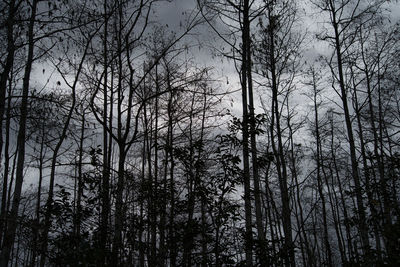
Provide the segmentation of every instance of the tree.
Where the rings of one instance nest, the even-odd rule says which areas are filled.
[[[64,72],[60,66],[56,65],[56,68],[62,76],[65,82],[71,90],[71,103],[63,125],[62,130],[59,136],[53,152],[51,165],[50,180],[48,196],[46,203],[46,209],[45,213],[43,234],[42,247],[41,251],[42,253],[40,263],[42,267],[46,265],[46,255],[48,239],[48,233],[51,226],[51,217],[53,209],[53,201],[54,187],[56,175],[56,165],[59,151],[63,143],[67,136],[67,132],[76,106],[76,90],[85,59],[88,53],[89,48],[92,39],[96,31],[94,33],[90,33],[85,37],[87,38],[86,43],[85,49],[83,50],[77,66],[75,75],[72,84],[69,83],[66,76],[69,70]]]
[[[34,60],[34,31],[33,33],[36,17],[38,0],[33,0],[31,3],[32,5],[28,29],[28,54],[24,73],[22,94],[21,107],[21,115],[19,125],[17,144],[18,148],[18,161],[17,166],[15,187],[12,207],[10,215],[8,219],[7,230],[4,237],[2,251],[0,255],[0,265],[7,266],[9,262],[11,250],[14,244],[17,225],[18,213],[21,196],[22,187],[24,175],[25,151],[26,124],[28,100],[29,86],[32,64]]]
[[[258,6],[256,2],[251,2],[246,1],[226,1],[222,3],[215,1],[198,1],[199,7],[203,15],[210,26],[225,43],[230,47],[232,54],[221,53],[234,60],[235,66],[239,61],[240,65],[237,69],[240,79],[242,94],[242,109],[243,115],[242,124],[243,146],[243,171],[246,232],[246,262],[247,266],[253,266],[253,236],[252,232],[251,189],[251,177],[253,181],[256,218],[258,244],[264,244],[265,238],[261,206],[261,195],[258,168],[257,155],[256,129],[252,71],[252,56],[253,52],[252,43],[252,23],[265,9],[264,5]],[[213,25],[213,19],[218,19],[223,25],[228,26],[229,32],[227,36]],[[265,265],[265,255],[260,248],[258,257],[262,265]],[[206,17],[204,10],[209,10],[211,14],[215,14],[214,17]],[[252,163],[252,177],[250,174],[250,152]],[[237,38],[242,42],[237,45]],[[249,137],[250,139],[250,148],[249,145]]]
[[[398,22],[389,9],[399,6],[392,1],[320,0],[298,3],[292,0],[232,1],[213,0],[176,2],[151,0],[131,1],[126,0],[70,1],[8,0],[0,3],[0,108],[1,124],[0,155],[2,182],[0,218],[0,266],[110,266],[331,266],[398,265],[400,161],[399,138],[399,46]]]
[[[288,183],[289,177],[288,164],[286,159],[284,143],[284,131],[282,125],[282,106],[289,101],[288,99],[294,88],[294,80],[298,71],[300,46],[304,38],[302,34],[295,32],[294,28],[297,18],[297,13],[296,4],[292,1],[265,1],[266,10],[265,15],[260,17],[260,39],[257,44],[257,69],[262,78],[265,82],[267,87],[272,92],[270,117],[269,126],[271,142],[278,177],[281,196],[282,210],[282,221],[284,232],[284,245],[283,249],[284,259],[286,266],[294,266],[295,262],[294,247],[292,232],[292,227],[289,188]],[[290,122],[290,114],[288,114],[288,121]]]
[[[348,49],[354,44],[352,34],[354,24],[358,21],[367,21],[377,13],[383,2],[379,1],[374,3],[370,2],[366,4],[359,1],[341,1],[337,2],[328,0],[314,3],[317,7],[329,14],[330,18],[329,24],[332,28],[333,32],[324,34],[321,38],[330,42],[335,51],[335,55],[336,61],[330,65],[332,73],[337,84],[333,83],[332,87],[338,94],[341,99],[348,139],[354,188],[357,204],[358,223],[362,249],[365,256],[370,258],[370,244],[368,236],[368,227],[366,219],[366,214],[363,199],[363,194],[361,178],[359,171],[353,128],[351,117],[351,113],[348,102],[349,86],[346,82],[345,77],[346,62],[343,57]],[[337,85],[340,89],[335,89]]]
[[[2,126],[5,109],[7,85],[7,80],[9,79],[9,75],[12,70],[14,62],[14,56],[16,48],[14,37],[14,23],[17,11],[17,5],[19,5],[15,0],[11,0],[8,4],[8,11],[6,20],[2,24],[4,23],[6,28],[7,52],[5,63],[4,65],[2,61],[3,68],[2,72],[0,76],[0,122]],[[0,127],[0,163],[2,159],[3,139],[3,127]],[[3,218],[0,222],[0,233],[2,233],[3,227]],[[7,177],[3,177],[5,178],[4,184],[7,185]],[[4,216],[4,210],[2,210],[1,215]],[[5,194],[6,190],[3,189],[3,195]],[[4,205],[3,201],[2,208]],[[6,7],[3,8],[6,9]]]
[[[323,172],[323,163],[322,146],[321,141],[322,137],[320,131],[320,119],[318,110],[319,110],[321,106],[320,95],[320,90],[318,87],[318,83],[321,78],[315,69],[311,68],[310,71],[311,81],[309,85],[313,86],[312,87],[312,92],[310,97],[313,103],[314,113],[314,129],[312,129],[313,135],[315,139],[316,145],[316,150],[314,155],[316,163],[316,170],[317,186],[319,197],[321,201],[322,209],[323,228],[324,242],[324,248],[326,252],[326,259],[325,261],[327,266],[333,266],[333,262],[332,255],[330,240],[328,229],[327,207],[324,189]],[[329,185],[326,183],[327,187]]]

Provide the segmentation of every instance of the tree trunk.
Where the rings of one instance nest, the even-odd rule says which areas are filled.
[[[242,92],[242,105],[243,119],[242,123],[243,149],[243,171],[244,191],[245,213],[245,244],[246,266],[251,267],[253,264],[253,240],[252,227],[251,194],[250,176],[249,155],[249,126],[248,103],[247,96],[248,92],[247,83],[248,75],[247,77],[248,64],[247,62],[249,57],[247,55],[248,50],[247,50],[249,39],[249,20],[243,21],[242,44],[243,45],[242,54],[241,80]],[[247,12],[247,17],[248,19],[249,4],[249,0],[244,0],[243,5],[243,11]]]
[[[3,71],[0,76],[0,163],[2,160],[3,136],[3,129],[2,125],[5,109],[7,85],[7,81],[9,77],[9,75],[12,70],[14,62],[14,57],[15,49],[13,28],[14,26],[14,18],[16,11],[15,0],[11,0],[8,5],[9,5],[8,12],[8,16],[6,21],[7,35],[7,54],[6,61],[3,68]],[[2,231],[2,217],[0,217],[0,236]],[[8,110],[10,107],[8,105]],[[0,238],[1,241],[1,235]]]
[[[11,113],[11,109],[10,107],[11,103],[12,91],[11,89],[13,85],[9,84],[9,91],[7,105],[8,106],[6,114],[5,136],[4,157],[4,167],[3,178],[2,195],[0,215],[0,244],[2,244],[4,231],[6,227],[6,214],[8,203],[7,198],[11,191],[8,191],[8,181],[10,166],[10,153],[9,149],[10,141],[10,131]]]
[[[107,264],[108,253],[107,246],[108,224],[110,204],[109,193],[109,183],[110,176],[109,172],[110,166],[109,168],[108,138],[107,129],[108,103],[108,54],[107,56],[108,50],[107,44],[108,32],[108,13],[107,5],[108,1],[104,0],[104,6],[103,4],[104,14],[104,30],[103,53],[104,75],[103,98],[103,143],[103,158],[101,192],[101,208],[100,231],[100,247],[101,255],[99,265],[102,266],[106,266]],[[109,145],[111,146],[111,141]],[[110,120],[111,122],[111,115]]]
[[[295,265],[294,251],[294,247],[292,235],[291,215],[290,206],[290,200],[287,182],[288,178],[286,162],[283,145],[282,134],[280,123],[280,116],[278,96],[278,81],[276,72],[275,51],[275,39],[273,30],[269,30],[269,37],[270,49],[268,52],[270,59],[272,94],[272,112],[271,116],[272,120],[270,124],[272,145],[275,156],[276,165],[278,173],[279,184],[281,193],[282,209],[282,219],[284,234],[284,248],[285,252],[284,261],[287,267]],[[268,15],[271,25],[273,25],[273,18],[271,10],[268,9],[269,14]],[[277,148],[275,142],[275,133],[276,131],[277,144]],[[276,130],[275,132],[274,126]]]
[[[362,190],[358,168],[358,160],[357,160],[355,144],[350,114],[348,106],[347,97],[347,89],[346,89],[343,71],[343,66],[341,46],[340,33],[339,26],[336,19],[336,10],[332,0],[329,1],[331,12],[331,20],[334,31],[335,45],[337,64],[339,86],[340,85],[341,98],[343,106],[345,122],[347,131],[347,135],[349,143],[352,173],[355,188],[354,188],[356,197],[358,218],[359,220],[359,231],[361,238],[362,248],[365,255],[369,255],[369,248],[368,227],[366,221],[366,217],[364,205],[363,201]]]
[[[38,0],[33,0],[28,30],[28,52],[23,80],[21,107],[21,115],[19,123],[19,128],[17,140],[18,152],[18,157],[15,186],[12,209],[8,220],[7,229],[4,237],[2,250],[0,256],[0,266],[7,267],[10,258],[10,254],[14,244],[17,225],[18,225],[18,212],[21,196],[22,186],[24,177],[25,149],[26,126],[28,107],[28,103],[29,85],[32,66],[34,59],[34,27],[36,16],[37,6]]]
[[[324,238],[324,244],[327,256],[326,263],[327,261],[327,266],[333,266],[332,258],[332,254],[331,247],[329,241],[328,229],[327,218],[326,204],[325,195],[323,189],[323,182],[321,172],[321,141],[319,121],[318,110],[319,103],[318,105],[317,100],[318,95],[317,92],[315,72],[313,72],[313,90],[314,94],[313,97],[314,111],[315,127],[316,151],[316,155],[315,161],[316,159],[317,182],[318,190],[321,201],[322,206],[322,210]]]
[[[33,233],[33,251],[30,266],[33,267],[35,266],[38,249],[38,244],[40,221],[40,213],[41,201],[42,187],[43,175],[44,151],[44,147],[45,139],[44,141],[45,131],[45,125],[43,121],[42,124],[42,137],[40,146],[39,159],[39,177],[37,193],[37,199],[35,213],[35,223]]]

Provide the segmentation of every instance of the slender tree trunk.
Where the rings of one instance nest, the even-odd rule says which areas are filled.
[[[16,11],[15,8],[15,0],[11,0],[9,4],[8,16],[7,23],[7,56],[3,71],[0,76],[0,162],[2,162],[3,144],[3,118],[5,110],[6,97],[7,85],[7,80],[9,79],[9,75],[12,70],[14,59],[15,47],[13,38],[14,16]],[[8,96],[9,97],[7,106],[6,123],[5,127],[6,131],[6,141],[4,151],[5,156],[4,165],[4,172],[3,183],[2,200],[0,214],[0,244],[2,244],[3,238],[3,234],[5,227],[6,214],[5,212],[7,196],[8,175],[9,169],[9,138],[10,116],[11,90],[11,85],[12,79],[10,79],[10,88]]]
[[[339,252],[340,252],[342,265],[344,265],[347,259],[346,256],[345,252],[343,236],[342,231],[342,225],[340,221],[338,209],[339,201],[337,194],[335,189],[331,189],[328,178],[328,175],[326,171],[326,167],[324,165],[324,159],[322,153],[322,149],[321,152],[321,169],[324,179],[325,183],[327,187],[329,200],[332,214],[332,217],[334,224],[335,231],[337,239]],[[334,178],[332,174],[331,175],[331,184],[334,184]]]
[[[273,30],[269,30],[269,38],[270,48],[269,53],[271,73],[272,95],[272,121],[270,126],[273,151],[274,151],[279,180],[279,184],[281,193],[282,209],[282,219],[284,234],[285,260],[285,266],[290,267],[295,265],[293,237],[292,236],[291,214],[290,207],[290,200],[287,183],[288,177],[285,157],[282,138],[282,133],[280,125],[280,117],[278,95],[278,80],[276,72],[275,51],[275,39]],[[269,14],[268,16],[273,24],[272,17],[272,11],[268,10]],[[277,148],[275,142],[275,132],[276,132],[277,144]],[[274,127],[276,127],[276,131],[275,131]]]
[[[243,21],[242,43],[243,47],[242,52],[241,85],[242,87],[242,106],[243,118],[242,125],[243,147],[243,171],[244,191],[245,213],[245,244],[246,266],[251,267],[253,264],[253,238],[252,229],[251,192],[250,177],[249,154],[249,125],[248,102],[248,97],[247,99],[248,91],[247,83],[248,75],[247,77],[248,64],[247,47],[248,47],[250,32],[248,16],[249,8],[249,0],[244,0],[243,5],[243,10],[248,15],[243,15],[248,19]]]
[[[74,78],[74,82],[71,86],[71,97],[72,101],[66,119],[64,123],[63,128],[58,141],[54,149],[52,157],[50,175],[49,188],[48,197],[46,203],[46,209],[45,213],[43,235],[40,264],[41,267],[44,267],[46,263],[46,258],[48,242],[48,234],[52,224],[51,217],[53,209],[54,195],[54,187],[56,175],[56,167],[59,150],[60,150],[67,136],[67,132],[69,128],[70,122],[75,109],[76,101],[76,87],[78,82],[79,76],[83,67],[84,60],[87,54],[91,39],[93,35],[87,40],[87,43],[82,55],[82,57],[78,66],[76,74]]]
[[[364,51],[363,45],[361,48],[362,57],[364,65],[365,65],[363,69],[366,81],[368,106],[370,115],[369,117],[373,135],[373,150],[376,161],[377,160],[379,179],[380,183],[379,187],[380,191],[379,196],[383,196],[383,229],[390,229],[391,223],[391,218],[389,193],[386,185],[385,168],[384,161],[382,157],[383,152],[382,147],[383,140],[382,131],[382,108],[380,84],[381,77],[380,72],[380,54],[377,59],[377,74],[378,108],[378,129],[375,123],[376,117],[376,111],[374,107],[373,102],[371,75]],[[395,249],[391,241],[392,239],[392,234],[390,231],[384,230],[383,233],[388,255],[395,255]],[[381,248],[380,238],[376,238],[376,243],[377,247]],[[371,212],[376,212],[373,206]],[[376,213],[373,218],[377,218]],[[362,46],[363,42],[361,42]]]
[[[363,129],[361,119],[361,108],[358,101],[358,95],[355,81],[353,80],[355,79],[353,70],[352,69],[353,78],[352,76],[353,84],[353,88],[354,92],[353,93],[354,103],[353,103],[356,114],[357,123],[358,129],[358,134],[360,142],[360,147],[362,159],[363,168],[365,180],[365,187],[367,196],[368,204],[373,219],[372,222],[372,226],[375,236],[376,251],[378,259],[381,260],[381,246],[379,232],[379,228],[376,221],[378,217],[376,209],[374,205],[373,194],[370,184],[370,179],[371,181],[369,167],[367,161],[367,157],[365,149],[366,144],[365,143],[363,133]],[[367,91],[370,92],[370,83],[369,76],[368,72],[366,73]],[[374,134],[374,138],[377,136],[373,125],[372,127]],[[375,139],[373,143],[376,143]],[[374,122],[371,123],[374,124]]]
[[[18,154],[18,142],[14,153],[13,160],[10,177],[10,182],[9,182],[7,200],[6,204],[7,204],[5,213],[6,212],[7,214],[10,210],[11,201],[12,193],[12,188],[14,184],[14,181],[17,164]],[[8,220],[7,221],[6,219],[4,228],[5,232],[7,230],[7,226]],[[4,240],[3,241],[4,243]]]
[[[3,66],[3,71],[0,76],[0,163],[2,160],[3,136],[3,118],[5,110],[6,96],[7,86],[7,82],[9,75],[12,70],[14,62],[14,58],[15,48],[13,32],[16,9],[15,4],[15,0],[11,0],[8,4],[8,16],[6,21],[7,35],[7,55],[5,64]],[[0,233],[2,232],[2,228],[3,224],[1,222],[3,217],[0,217]],[[2,212],[0,215],[4,215]],[[10,107],[8,105],[8,110]],[[0,240],[1,242],[1,235]]]
[[[176,267],[177,249],[175,233],[175,223],[174,219],[175,213],[175,183],[174,172],[175,166],[173,150],[174,144],[173,121],[174,117],[174,111],[172,106],[173,104],[173,95],[172,88],[170,80],[169,73],[167,73],[167,82],[170,93],[171,91],[168,106],[168,120],[169,134],[170,132],[168,143],[168,147],[170,151],[169,156],[170,154],[170,171],[169,169],[170,175],[170,185],[169,183],[170,189],[170,205],[169,224],[168,243],[169,247],[170,265],[172,267]]]
[[[167,201],[168,181],[168,177],[169,149],[168,147],[170,130],[168,126],[165,142],[164,156],[164,170],[163,179],[162,186],[163,184],[161,203],[160,219],[159,230],[160,234],[159,249],[159,260],[160,266],[165,266],[166,262],[166,251],[167,253],[165,235],[167,230],[165,226],[167,219]]]
[[[40,213],[41,201],[42,187],[43,175],[44,151],[44,147],[45,139],[44,141],[45,133],[45,124],[46,123],[42,122],[42,130],[41,128],[42,137],[40,146],[39,159],[39,177],[37,193],[37,199],[35,213],[35,223],[33,233],[33,251],[30,266],[34,267],[36,263],[37,252],[38,248],[38,244],[40,221]]]
[[[26,127],[28,108],[28,100],[30,76],[34,57],[34,27],[36,16],[37,6],[38,0],[33,0],[32,4],[31,13],[28,30],[28,52],[23,80],[21,107],[21,114],[19,124],[19,128],[17,140],[18,152],[18,158],[13,203],[7,226],[7,230],[4,237],[2,250],[0,256],[0,266],[7,267],[10,258],[10,254],[14,244],[16,231],[18,225],[18,212],[21,196],[22,186],[24,178],[24,172],[23,174],[25,159],[25,149]]]
[[[158,115],[159,117],[158,107],[159,103],[158,102],[159,84],[158,77],[158,64],[155,67],[156,90],[155,107],[155,115],[154,138],[154,181],[152,190],[151,195],[152,199],[151,228],[151,256],[154,260],[154,264],[157,266],[163,266],[160,262],[160,258],[158,258],[157,253],[157,214],[159,214],[159,205],[158,194],[159,190],[158,179],[158,124]]]
[[[100,245],[101,257],[99,265],[102,266],[106,266],[108,254],[107,245],[108,221],[110,205],[109,192],[109,181],[110,177],[109,170],[109,159],[107,126],[108,106],[108,48],[107,44],[108,32],[108,12],[107,5],[108,1],[104,0],[104,32],[103,53],[104,75],[103,98],[103,156],[102,182],[101,187],[101,208],[100,231]],[[111,141],[110,144],[111,147]]]
[[[266,194],[265,195],[266,201],[265,199],[266,204],[266,208],[265,209],[267,213],[267,217],[268,219],[270,232],[271,240],[271,246],[270,250],[272,255],[276,255],[276,248],[277,238],[275,228],[273,208],[274,205],[273,200],[274,202],[273,197],[271,189],[269,187],[268,170],[265,177],[265,190]]]
[[[201,242],[201,253],[202,257],[201,264],[202,267],[206,267],[208,262],[207,251],[208,246],[207,243],[207,233],[206,206],[206,200],[204,195],[202,195],[201,198],[201,233],[202,237]],[[204,148],[204,133],[206,116],[207,106],[207,95],[206,91],[204,91],[204,95],[203,104],[201,129],[200,140],[200,144],[201,144],[198,150],[198,159],[201,160],[201,158]],[[200,184],[200,177],[198,177],[199,182]],[[205,166],[201,165],[202,169]],[[196,174],[199,176],[200,174],[201,173]],[[203,189],[203,184],[201,186]]]
[[[0,244],[2,244],[3,238],[4,229],[6,228],[6,207],[9,205],[7,200],[8,194],[11,194],[11,191],[8,191],[8,183],[10,164],[9,146],[10,142],[10,129],[11,115],[11,111],[10,104],[11,106],[12,89],[11,91],[12,86],[10,82],[9,87],[9,91],[7,105],[8,107],[6,113],[5,137],[4,156],[4,168],[3,177],[2,198],[0,214]]]
[[[143,191],[139,194],[140,200],[139,222],[138,236],[139,235],[138,239],[139,245],[139,265],[140,267],[144,267],[145,255],[145,251],[143,238],[144,226],[144,220],[143,216],[145,196],[145,189],[144,187],[145,183],[146,151],[146,141],[144,137],[142,147],[142,156],[141,177],[140,181],[141,187],[141,191]]]
[[[85,125],[86,121],[85,116],[85,109],[82,109],[82,120],[80,138],[79,142],[78,167],[77,183],[78,183],[76,203],[76,216],[75,225],[76,247],[78,254],[80,254],[79,249],[81,238],[82,211],[82,197],[84,188],[83,173],[82,166],[83,160],[83,156],[85,133]]]
[[[252,169],[254,189],[254,194],[256,218],[256,223],[258,242],[259,242],[258,255],[260,262],[262,266],[266,265],[265,242],[265,238],[263,221],[261,200],[261,196],[257,156],[256,129],[255,112],[253,91],[252,68],[252,60],[250,24],[249,12],[250,8],[248,1],[244,1],[243,12],[243,39],[247,39],[245,43],[243,40],[244,49],[246,50],[245,56],[247,57],[244,63],[245,65],[246,80],[248,85],[249,118],[250,134],[250,140],[252,164]]]
[[[347,99],[347,92],[343,70],[343,64],[341,47],[340,32],[339,26],[337,22],[336,15],[337,15],[335,7],[332,0],[329,1],[331,12],[331,16],[332,24],[334,31],[335,44],[339,84],[340,86],[341,98],[343,106],[345,121],[347,131],[347,135],[349,143],[350,154],[352,173],[355,188],[354,188],[356,197],[357,207],[357,211],[359,219],[359,231],[361,239],[362,247],[364,253],[367,257],[369,254],[369,248],[368,227],[366,221],[366,216],[364,207],[360,177],[358,169],[358,163],[353,132],[350,113],[349,111]]]
[[[116,190],[115,213],[115,217],[114,234],[112,250],[112,263],[120,267],[122,255],[120,255],[122,247],[122,239],[123,225],[125,217],[123,197],[125,182],[125,171],[126,147],[126,137],[130,127],[126,127],[125,132],[122,125],[123,115],[123,102],[124,96],[122,83],[124,74],[123,71],[123,54],[122,26],[123,28],[122,22],[123,12],[121,3],[118,6],[118,16],[119,20],[115,26],[119,26],[117,37],[117,61],[118,73],[117,96],[117,140],[119,152],[118,165],[118,174]],[[127,112],[129,118],[129,115],[131,104],[129,101]]]
[[[144,142],[146,146],[146,152],[145,156],[147,157],[148,181],[145,183],[148,185],[146,195],[147,200],[148,222],[149,227],[147,233],[149,237],[148,239],[149,245],[148,243],[149,250],[148,257],[150,266],[156,266],[157,261],[156,254],[156,221],[157,215],[155,209],[154,187],[155,185],[154,180],[154,176],[152,170],[153,165],[152,162],[152,133],[153,131],[151,113],[147,113],[147,106],[148,105],[144,104],[143,112],[144,128]],[[157,170],[155,167],[155,173]]]
[[[334,128],[333,117],[330,122],[330,135],[331,139],[330,142],[331,158],[333,166],[332,166],[330,171],[331,173],[331,177],[336,176],[338,186],[339,190],[340,198],[343,210],[343,219],[345,227],[346,233],[346,238],[348,246],[349,254],[349,258],[352,258],[354,253],[352,242],[351,229],[350,230],[349,217],[347,208],[347,204],[345,200],[344,193],[344,189],[342,185],[341,177],[339,173],[339,169],[335,152],[334,133]],[[337,207],[338,211],[337,213],[340,214],[339,209],[339,204]]]
[[[116,199],[115,224],[114,231],[113,248],[112,252],[113,262],[116,266],[120,266],[122,257],[124,257],[120,254],[122,247],[123,243],[122,237],[123,225],[125,216],[124,211],[123,196],[124,188],[125,172],[124,167],[126,155],[125,151],[125,147],[123,144],[119,143],[118,175],[117,181],[116,194]]]
[[[315,125],[314,132],[315,130],[316,150],[316,155],[315,155],[317,178],[317,183],[319,196],[321,200],[322,210],[323,227],[324,237],[324,245],[326,252],[327,259],[326,260],[327,266],[333,266],[331,246],[329,242],[328,226],[327,221],[327,215],[325,195],[323,189],[323,182],[321,172],[321,167],[322,169],[321,162],[321,141],[319,120],[319,116],[318,110],[319,104],[317,99],[318,95],[317,80],[315,70],[313,70],[312,74],[313,96],[314,113]]]
[[[186,171],[188,180],[188,205],[187,209],[188,213],[188,219],[186,225],[184,236],[184,240],[183,265],[188,267],[192,265],[192,255],[193,243],[195,224],[196,223],[193,219],[195,206],[197,185],[196,175],[197,170],[194,170],[194,158],[193,127],[193,118],[195,98],[195,93],[192,97],[190,112],[189,117],[189,150],[190,148],[189,156],[189,167]]]

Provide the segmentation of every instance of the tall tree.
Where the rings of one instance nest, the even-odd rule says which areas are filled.
[[[34,28],[35,24],[38,0],[33,0],[28,4],[31,4],[31,10],[28,29],[28,45],[27,58],[24,73],[23,83],[22,87],[21,112],[19,124],[17,143],[18,149],[18,158],[16,174],[16,179],[12,207],[10,215],[8,219],[7,230],[3,240],[2,249],[0,256],[0,266],[8,266],[11,251],[14,244],[16,230],[18,223],[18,214],[24,176],[25,152],[26,127],[28,103],[28,97],[30,85],[30,79],[33,61],[34,61],[34,46],[35,42],[34,37]]]
[[[289,189],[289,175],[288,164],[285,153],[286,149],[284,143],[284,131],[282,118],[283,116],[282,111],[284,103],[288,103],[288,99],[295,87],[294,80],[297,74],[299,66],[300,46],[304,38],[301,32],[296,32],[295,25],[297,18],[297,9],[295,1],[264,1],[266,10],[264,15],[260,17],[260,39],[257,45],[257,68],[258,72],[265,81],[267,88],[271,90],[272,95],[270,107],[271,107],[271,112],[269,124],[271,144],[274,155],[280,190],[282,207],[282,224],[284,232],[284,248],[283,246],[284,259],[286,266],[294,266],[295,262],[293,238]],[[288,124],[290,121],[290,114],[288,114]],[[289,131],[291,127],[289,124]]]
[[[239,61],[240,67],[236,67],[240,77],[242,100],[242,125],[243,147],[243,172],[244,190],[246,237],[246,264],[251,267],[253,263],[253,246],[254,246],[252,230],[251,191],[251,180],[253,180],[257,236],[258,244],[262,246],[258,250],[258,257],[262,265],[265,265],[265,255],[263,247],[265,240],[264,226],[261,205],[261,195],[257,157],[256,126],[252,71],[252,57],[253,53],[252,42],[252,23],[266,8],[253,1],[224,1],[223,3],[216,1],[198,1],[199,7],[202,11],[202,13],[209,25],[217,34],[230,48],[232,55],[221,51],[222,54],[234,60],[236,65]],[[213,19],[228,27],[228,35],[218,29],[214,24]],[[210,14],[215,14],[214,16],[206,15],[205,10],[208,10]],[[236,45],[237,40],[240,40],[240,46]],[[251,155],[251,167],[250,164],[250,153]]]
[[[70,84],[67,79],[68,71],[71,71],[71,69],[64,70],[55,63],[56,67],[65,82],[71,90],[71,102],[60,134],[57,142],[54,149],[51,162],[50,179],[48,195],[46,203],[46,206],[44,222],[44,227],[42,237],[43,238],[42,243],[40,266],[45,266],[47,254],[48,236],[51,225],[51,218],[53,209],[54,195],[54,188],[56,176],[56,165],[58,158],[58,154],[60,149],[65,141],[72,117],[74,113],[76,104],[76,89],[80,76],[89,48],[92,39],[96,32],[90,33],[86,37],[86,45],[82,53],[77,66],[75,70],[76,72],[72,83]]]
[[[344,58],[345,53],[354,42],[355,36],[351,35],[355,24],[358,20],[367,21],[379,11],[382,1],[364,3],[358,0],[352,1],[338,1],[326,0],[328,1],[313,2],[317,7],[329,14],[330,19],[329,24],[333,31],[332,33],[327,33],[321,38],[329,41],[335,51],[335,60],[334,65],[331,65],[331,70],[338,85],[332,84],[333,88],[338,94],[341,100],[344,113],[344,117],[349,145],[352,174],[356,199],[359,230],[363,252],[366,257],[370,257],[370,244],[368,234],[368,227],[365,208],[363,200],[363,194],[362,183],[358,163],[351,113],[348,102],[349,86],[346,81],[346,75],[345,71],[346,65]]]

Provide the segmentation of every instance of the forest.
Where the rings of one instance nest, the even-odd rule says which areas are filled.
[[[182,266],[361,267],[400,266],[400,91],[400,27],[400,2],[387,0],[0,0],[0,266],[29,267],[60,266]]]

